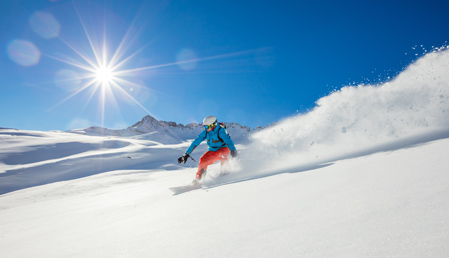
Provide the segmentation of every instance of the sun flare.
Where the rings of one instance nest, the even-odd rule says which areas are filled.
[[[95,76],[95,80],[103,86],[106,86],[113,82],[114,78],[114,70],[107,66],[101,66],[96,69],[94,74]]]
[[[59,101],[53,108],[55,108],[78,95],[82,93],[86,96],[83,100],[88,104],[98,96],[97,101],[101,114],[103,124],[106,111],[112,107],[114,111],[120,113],[119,103],[124,101],[129,104],[136,105],[147,113],[151,115],[150,111],[138,100],[144,93],[149,91],[142,80],[136,80],[136,77],[144,77],[147,71],[173,66],[178,66],[184,70],[193,70],[199,61],[204,61],[225,58],[242,55],[253,54],[253,50],[232,53],[198,58],[193,54],[185,51],[179,56],[177,61],[167,63],[145,66],[139,56],[150,44],[141,47],[135,44],[136,36],[132,33],[135,29],[132,24],[121,38],[115,31],[109,38],[106,34],[106,24],[87,24],[83,18],[78,7],[74,5],[85,37],[80,37],[83,41],[82,48],[58,35],[58,38],[76,55],[54,55],[46,54],[44,55],[76,69],[72,74],[76,72],[77,76],[73,76],[67,79],[61,79],[61,84],[73,81],[78,83],[76,88],[74,87],[70,95]]]

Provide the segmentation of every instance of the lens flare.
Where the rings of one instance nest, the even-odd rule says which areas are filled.
[[[197,66],[197,61],[193,62],[185,62],[188,61],[193,60],[197,60],[197,56],[196,55],[192,50],[188,49],[184,49],[180,51],[176,57],[177,59],[178,64],[180,68],[187,71],[195,69]]]
[[[49,39],[58,37],[60,32],[61,26],[57,19],[51,14],[50,13],[42,12],[35,12],[30,18],[29,22],[31,27],[35,33],[42,37],[46,39]]]
[[[7,52],[10,59],[15,62],[25,67],[30,66],[36,65],[40,61],[41,53],[39,49],[32,43],[27,41],[21,40],[13,40],[7,47]]]

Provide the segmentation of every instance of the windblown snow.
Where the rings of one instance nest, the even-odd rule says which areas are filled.
[[[236,140],[240,158],[231,161],[232,173],[221,177],[218,163],[211,166],[203,188],[174,196],[167,188],[189,183],[193,178],[198,164],[192,161],[181,165],[175,163],[199,131],[198,125],[183,125],[161,122],[149,117],[124,130],[92,128],[67,132],[40,132],[0,128],[0,248],[2,257],[269,257],[446,257],[449,252],[449,201],[449,50],[443,48],[426,55],[409,66],[391,81],[378,85],[361,85],[344,87],[317,101],[317,106],[310,112],[286,119],[261,130],[253,130],[237,124],[228,125],[231,137]],[[207,147],[202,144],[192,155],[197,161]]]

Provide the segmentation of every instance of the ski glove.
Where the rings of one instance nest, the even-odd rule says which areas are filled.
[[[233,158],[237,156],[237,150],[232,150],[230,153],[230,154]]]
[[[187,160],[190,156],[190,155],[185,153],[184,155],[178,158],[178,163],[182,164],[180,163],[184,162],[184,164],[185,164]]]

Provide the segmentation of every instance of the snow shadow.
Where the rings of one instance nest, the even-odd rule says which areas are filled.
[[[28,146],[26,148],[31,150],[8,154],[2,158],[0,155],[0,161],[7,165],[13,165],[28,164],[48,160],[58,159],[85,152],[90,151],[104,149],[111,149],[122,148],[131,144],[125,141],[106,141],[102,143],[89,143],[75,142],[57,143],[48,145]]]
[[[13,132],[9,131],[9,130],[12,130],[10,129],[7,131],[9,132],[2,132],[0,131],[0,135],[16,136],[20,136],[35,137],[45,137],[42,135],[34,134],[30,133],[20,132]],[[0,130],[7,129],[8,128],[0,128]]]
[[[77,179],[107,172],[124,169],[142,171],[138,173],[151,173],[155,171],[180,169],[183,167],[176,164],[176,158],[179,154],[179,150],[171,148],[156,148],[149,147],[130,153],[126,151],[120,151],[112,153],[104,153],[85,155],[74,158],[68,158],[55,162],[39,165],[31,165],[28,167],[11,170],[7,170],[6,173],[0,173],[0,195],[23,189],[52,183]],[[109,142],[109,147],[117,146],[115,143]],[[39,158],[44,158],[41,162],[46,160],[42,154]],[[54,150],[49,152],[49,155],[53,155]]]

